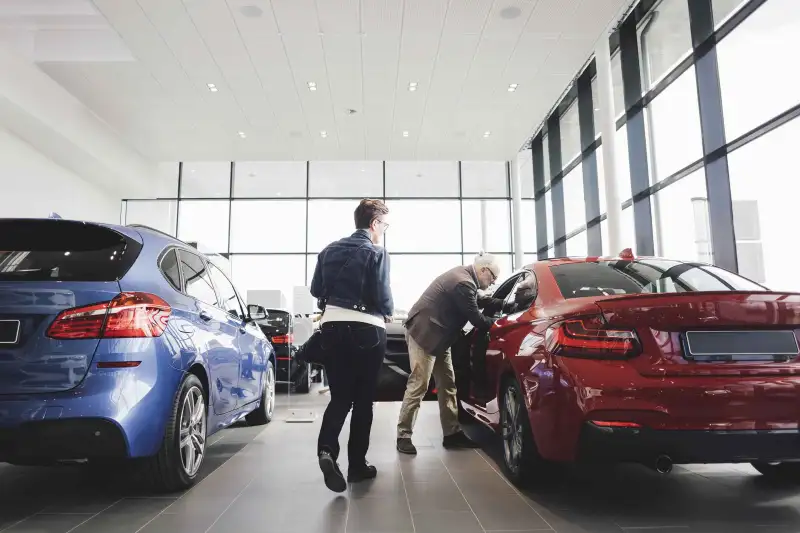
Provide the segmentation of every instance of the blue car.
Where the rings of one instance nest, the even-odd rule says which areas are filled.
[[[48,219],[0,219],[0,462],[37,465],[79,461],[103,466],[121,459],[140,462],[139,468],[158,489],[173,491],[192,486],[204,461],[208,436],[243,419],[252,424],[267,424],[273,416],[275,384],[275,352],[255,321],[266,319],[267,312],[260,306],[247,307],[223,271],[190,246],[156,230],[140,226],[125,227]]]

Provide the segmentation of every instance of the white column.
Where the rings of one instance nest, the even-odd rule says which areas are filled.
[[[621,202],[617,190],[617,182],[615,138],[616,132],[612,75],[608,34],[604,32],[603,37],[599,40],[595,53],[597,72],[597,84],[599,95],[599,124],[602,140],[603,165],[608,228],[609,248],[610,255],[616,255],[626,247],[633,247],[633,243],[622,243],[621,224],[622,213]]]
[[[520,156],[518,155],[509,163],[512,207],[511,205],[513,238],[514,264],[518,270],[525,264],[524,257],[522,213],[522,196],[521,181],[519,167]]]
[[[481,224],[481,250],[485,252],[487,251],[488,235],[488,226],[487,207],[487,203],[485,200],[481,200],[480,206]]]

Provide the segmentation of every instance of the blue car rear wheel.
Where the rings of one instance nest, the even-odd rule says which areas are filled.
[[[195,375],[186,373],[174,402],[160,451],[154,456],[142,460],[145,474],[153,488],[160,491],[171,492],[187,489],[194,484],[205,458],[207,421],[207,394],[201,382]]]

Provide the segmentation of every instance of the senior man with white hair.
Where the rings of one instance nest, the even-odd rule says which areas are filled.
[[[411,439],[420,404],[426,393],[432,374],[436,382],[441,422],[444,436],[443,445],[446,449],[461,448],[473,448],[477,445],[462,432],[458,419],[458,405],[456,384],[450,348],[459,337],[461,331],[468,321],[476,328],[485,330],[491,327],[493,320],[481,313],[480,309],[502,307],[502,301],[489,297],[480,297],[477,289],[485,289],[494,284],[500,275],[500,268],[497,259],[493,255],[480,253],[471,266],[457,266],[437,277],[410,310],[405,325],[411,371],[401,409],[397,430],[397,451],[414,456],[417,451]]]

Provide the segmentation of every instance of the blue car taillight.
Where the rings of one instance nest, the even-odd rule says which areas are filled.
[[[67,310],[60,313],[48,329],[47,337],[64,340],[106,338],[144,338],[161,336],[166,329],[171,311],[169,304],[158,296],[152,294],[136,292],[125,292],[118,295],[109,302],[104,302]]]

